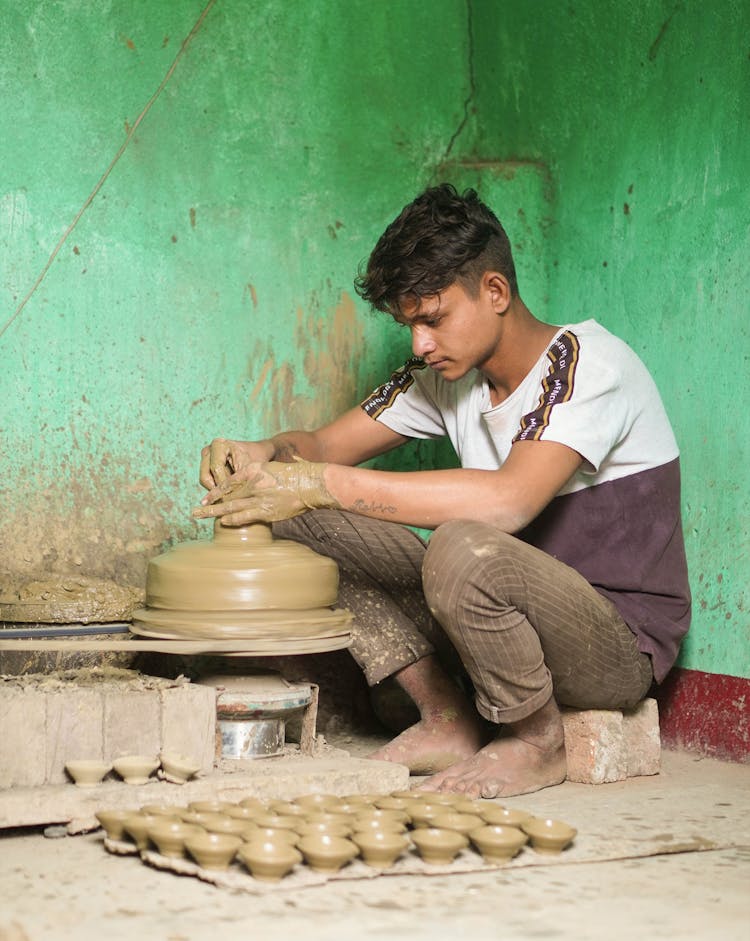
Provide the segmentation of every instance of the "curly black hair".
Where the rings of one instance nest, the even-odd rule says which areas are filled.
[[[354,283],[356,292],[375,309],[392,314],[400,313],[403,301],[418,302],[423,298],[434,296],[458,281],[471,297],[476,296],[482,276],[487,270],[495,270],[507,277],[513,297],[519,293],[510,243],[505,231],[496,216],[479,198],[474,188],[460,194],[452,184],[445,183],[427,189],[403,209],[379,239],[369,258],[365,271],[361,271]]]

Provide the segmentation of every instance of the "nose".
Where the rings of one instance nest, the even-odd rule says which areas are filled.
[[[417,357],[423,357],[436,350],[436,345],[428,328],[423,325],[418,324],[413,326],[411,335],[412,345],[412,352]]]

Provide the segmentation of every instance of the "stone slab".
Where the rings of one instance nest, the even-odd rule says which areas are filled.
[[[204,774],[208,774],[213,770],[216,744],[216,691],[213,687],[197,684],[188,684],[160,690],[160,718],[161,724],[160,751],[180,754],[194,760]]]
[[[51,784],[69,782],[64,766],[70,759],[104,759],[103,742],[103,696],[99,689],[72,688],[51,692],[45,695],[46,723],[44,738],[46,745],[46,771],[44,781]]]
[[[241,770],[225,773],[216,772],[179,785],[156,779],[145,785],[134,786],[110,779],[93,788],[81,788],[71,784],[7,789],[0,791],[0,828],[67,823],[69,832],[81,832],[99,827],[94,815],[98,809],[137,808],[147,803],[185,804],[190,801],[216,797],[234,802],[251,795],[267,799],[288,799],[307,793],[329,793],[339,795],[359,793],[386,793],[408,787],[409,775],[407,767],[397,764],[350,757],[346,752],[328,748],[322,757],[305,757],[290,749],[287,755],[244,763]]]
[[[46,704],[44,699],[30,690],[0,686],[0,789],[22,785],[40,785],[44,783],[46,772]]]
[[[658,706],[656,699],[649,698],[640,703],[636,708],[623,712],[623,732],[627,763],[627,777],[633,777],[659,774],[661,765],[661,741]]]

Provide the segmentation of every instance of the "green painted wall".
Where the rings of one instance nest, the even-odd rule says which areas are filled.
[[[216,434],[253,438],[282,426],[323,422],[355,401],[405,355],[404,338],[352,296],[351,279],[385,224],[425,184],[444,178],[478,186],[504,220],[516,247],[524,296],[533,310],[555,322],[594,315],[633,344],[657,376],[683,449],[686,531],[696,602],[695,628],[681,663],[692,668],[750,676],[747,604],[747,393],[738,381],[748,369],[748,331],[739,311],[748,289],[748,8],[728,1],[709,14],[697,3],[588,1],[584,3],[384,0],[215,0],[181,55],[180,49],[206,7],[200,2],[4,0],[0,53],[0,87],[5,105],[0,136],[0,298],[1,402],[0,569],[14,574],[82,572],[140,584],[149,558],[168,543],[207,531],[191,523],[199,448]],[[59,241],[124,143],[126,147],[27,302],[20,307]],[[405,466],[423,466],[432,456],[424,445],[406,455]],[[134,132],[133,126],[178,56],[175,69]]]

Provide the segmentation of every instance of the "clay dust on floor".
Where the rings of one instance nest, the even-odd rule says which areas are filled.
[[[436,876],[391,876],[360,881],[335,881],[293,892],[243,896],[188,878],[149,868],[133,857],[114,857],[103,850],[101,833],[47,840],[39,833],[7,832],[0,843],[0,883],[3,887],[3,905],[0,911],[0,941],[42,941],[72,937],[79,941],[132,938],[180,941],[225,938],[303,938],[307,941],[361,938],[582,939],[714,939],[747,941],[750,911],[750,766],[717,762],[682,753],[665,753],[661,775],[594,787],[570,783],[504,802],[509,805],[553,813],[578,825],[580,833],[606,842],[605,828],[611,826],[611,839],[633,848],[646,839],[655,855]],[[355,739],[347,746],[359,755],[373,744]]]

